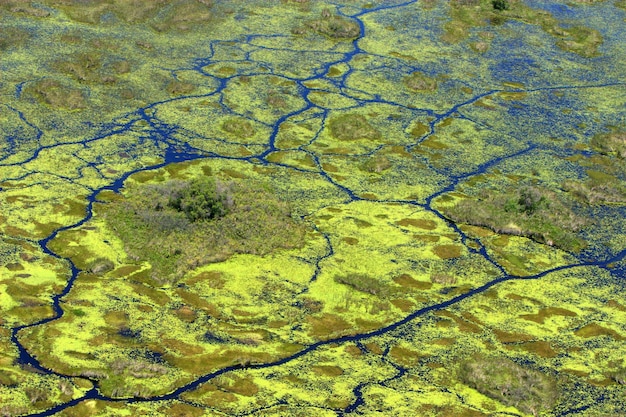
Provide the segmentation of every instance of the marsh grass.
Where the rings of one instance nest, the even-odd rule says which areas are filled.
[[[87,271],[95,275],[102,275],[114,269],[114,263],[110,260],[106,258],[100,257],[90,263],[89,267],[88,267]]]
[[[437,88],[437,83],[435,79],[430,77],[425,74],[417,71],[412,73],[404,79],[404,83],[411,91],[418,92],[434,92]]]
[[[393,288],[380,280],[370,276],[362,274],[350,274],[343,276],[335,276],[334,278],[335,282],[348,286],[358,291],[384,298],[392,294]]]
[[[28,85],[24,91],[27,95],[31,95],[40,101],[56,109],[77,110],[83,109],[87,107],[87,101],[82,91],[80,90],[63,84],[58,81],[50,79],[44,79]]]
[[[318,34],[323,35],[332,39],[343,40],[347,40],[357,38],[360,34],[360,27],[355,21],[332,13],[327,9],[322,11],[320,18],[311,20],[304,25],[304,27],[299,27],[292,30],[293,34],[302,34],[308,31],[312,31]]]
[[[626,369],[620,369],[616,371],[615,371],[611,376],[613,380],[617,383],[621,385],[626,385]]]
[[[213,18],[211,11],[213,1],[207,0],[49,0],[45,2],[64,11],[70,19],[80,22],[94,25],[99,24],[104,16],[111,14],[122,21],[129,24],[135,24],[148,23],[156,32],[180,31],[187,31],[200,24],[205,23]]]
[[[329,125],[332,136],[340,140],[347,140],[369,139],[374,140],[380,138],[381,136],[380,132],[370,124],[364,116],[357,114],[346,114],[330,120]]]
[[[151,279],[159,285],[176,281],[188,271],[208,263],[222,261],[237,253],[266,255],[277,249],[301,247],[304,243],[305,225],[291,217],[289,205],[278,197],[273,190],[259,183],[245,182],[217,183],[213,191],[224,195],[223,205],[229,208],[216,216],[189,216],[185,209],[172,204],[192,181],[170,181],[158,184],[132,185],[127,189],[123,199],[112,201],[102,206],[102,213],[108,225],[122,240],[129,258],[149,262],[152,268]]]
[[[21,29],[8,27],[4,26],[0,26],[0,51],[4,51],[10,48],[15,48],[19,47],[23,45],[27,42],[31,35],[26,31]]]
[[[391,168],[392,164],[388,157],[381,155],[377,155],[369,158],[366,161],[359,165],[359,167],[362,171],[372,173],[380,173],[390,168]]]
[[[599,55],[598,48],[603,42],[602,35],[597,30],[582,26],[574,26],[564,27],[551,13],[539,8],[533,8],[521,1],[495,0],[450,0],[449,14],[452,19],[444,25],[445,33],[442,40],[454,43],[467,39],[472,33],[471,29],[489,24],[496,26],[502,25],[508,20],[514,20],[541,27],[543,31],[554,37],[558,47],[566,51],[574,53],[584,57],[591,57]]]
[[[626,130],[616,130],[609,133],[595,135],[591,140],[590,144],[594,150],[606,155],[614,155],[621,159],[626,159]]]
[[[589,204],[617,204],[626,203],[626,187],[619,182],[605,181],[598,179],[591,179],[584,182],[572,180],[565,181],[562,185],[563,189],[575,197]]]
[[[586,244],[576,233],[586,224],[586,220],[574,214],[571,208],[571,204],[547,189],[536,187],[526,187],[516,188],[510,187],[501,191],[484,191],[480,198],[463,200],[451,207],[444,209],[444,214],[453,221],[478,226],[486,227],[498,233],[528,237],[538,242],[570,251],[577,252],[584,248]]]
[[[255,132],[254,128],[250,122],[242,118],[229,118],[222,123],[221,128],[224,131],[232,134],[239,138],[248,138],[254,136]]]
[[[485,395],[507,405],[515,407],[522,411],[536,416],[545,411],[552,409],[557,400],[558,394],[557,385],[555,379],[539,371],[521,366],[510,360],[505,358],[485,357],[477,355],[462,363],[459,373],[461,381]]]

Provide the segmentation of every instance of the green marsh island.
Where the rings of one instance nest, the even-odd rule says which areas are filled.
[[[379,0],[38,0],[0,0],[0,417],[162,416],[439,417],[626,416],[626,2],[619,0]]]

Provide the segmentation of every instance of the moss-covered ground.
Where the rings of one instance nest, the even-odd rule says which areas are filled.
[[[380,1],[43,0],[39,1],[0,0],[0,416],[420,416],[626,416],[626,77],[626,13],[623,1],[452,0]]]

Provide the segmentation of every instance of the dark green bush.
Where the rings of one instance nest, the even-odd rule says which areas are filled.
[[[520,189],[519,196],[517,199],[509,199],[504,206],[505,211],[509,212],[513,212],[531,214],[535,213],[538,209],[548,208],[548,201],[539,189],[531,187]]]
[[[170,198],[169,205],[178,211],[184,213],[190,222],[195,222],[201,220],[208,220],[222,217],[228,213],[229,199],[227,191],[223,188],[219,190],[214,179],[205,177],[192,180],[174,196]]]
[[[507,0],[493,0],[492,3],[494,9],[497,10],[508,10],[509,8],[509,4]]]

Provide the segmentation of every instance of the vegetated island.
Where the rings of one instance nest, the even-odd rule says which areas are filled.
[[[279,248],[297,248],[304,244],[305,225],[291,217],[289,205],[280,199],[267,185],[251,182],[225,182],[209,176],[202,176],[187,180],[171,180],[157,184],[130,185],[120,197],[104,205],[102,214],[107,223],[123,242],[128,256],[135,261],[148,261],[152,268],[151,278],[161,284],[175,281],[189,271],[208,263],[222,261],[237,253],[265,255]],[[91,267],[91,271],[102,271],[110,261],[98,259]]]

